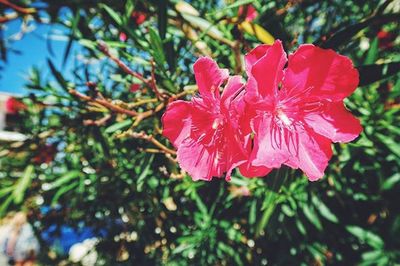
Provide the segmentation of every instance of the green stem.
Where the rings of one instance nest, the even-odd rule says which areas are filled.
[[[271,190],[268,190],[267,193],[265,200],[267,206],[263,213],[263,214],[260,221],[257,226],[256,233],[256,237],[259,237],[264,228],[266,227],[274,211],[278,204],[277,199],[279,198],[280,194],[280,190],[283,185],[286,181],[288,173],[289,172],[287,168],[284,168],[283,171],[281,172],[279,168],[276,172],[276,173],[273,178],[273,184]],[[281,174],[282,172],[283,172],[282,176]]]

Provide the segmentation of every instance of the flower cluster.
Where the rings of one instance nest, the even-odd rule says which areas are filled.
[[[199,58],[193,67],[200,97],[193,97],[191,101],[177,101],[170,103],[162,119],[163,125],[163,135],[169,139],[177,149],[177,159],[182,169],[188,172],[194,180],[210,180],[225,173],[228,181],[234,168],[238,167],[242,175],[249,177],[265,176],[273,169],[286,165],[295,169],[300,168],[312,181],[321,179],[332,155],[331,142],[348,142],[354,140],[362,130],[360,123],[344,106],[343,100],[356,89],[359,79],[358,74],[350,59],[337,53],[310,45],[302,45],[292,54],[287,57],[279,40],[272,45],[260,45],[245,56],[247,80],[244,84],[241,76],[229,76],[228,70],[219,68],[216,62],[206,57]]]

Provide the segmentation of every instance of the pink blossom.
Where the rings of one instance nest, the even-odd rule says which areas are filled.
[[[6,112],[10,114],[17,114],[22,111],[26,109],[27,108],[26,105],[17,99],[13,97],[9,97],[6,101],[5,104]]]
[[[169,139],[177,149],[177,159],[182,169],[188,172],[194,180],[210,180],[214,177],[220,177],[225,173],[228,180],[234,167],[246,161],[248,152],[244,147],[244,141],[240,134],[237,122],[240,114],[231,106],[240,102],[243,86],[240,76],[229,77],[228,70],[219,68],[217,64],[211,58],[203,57],[197,60],[193,67],[196,81],[201,97],[193,97],[190,102],[180,100],[170,103],[162,119],[163,125],[163,135]],[[220,87],[227,79],[227,83],[221,95]]]
[[[135,92],[141,89],[141,84],[134,83],[130,85],[130,92]]]
[[[254,6],[250,4],[248,5],[240,6],[238,12],[238,16],[240,17],[244,16],[245,18],[245,20],[250,22],[256,19],[258,15],[258,13],[254,7]],[[245,14],[243,13],[246,12]]]
[[[123,32],[120,32],[119,36],[119,40],[122,42],[125,42],[127,39],[127,34]]]
[[[246,93],[244,97],[246,104],[245,116],[241,121],[241,130],[246,134],[254,134],[254,145],[248,162],[253,167],[279,168],[283,164],[293,168],[300,168],[312,182],[322,177],[332,155],[331,142],[349,142],[356,138],[362,130],[359,120],[353,116],[344,106],[343,99],[350,95],[357,87],[359,79],[357,70],[353,66],[351,60],[330,50],[326,50],[310,45],[301,45],[296,52],[290,54],[288,60],[280,41],[276,41],[272,46],[266,45],[259,46],[246,55],[246,70],[249,78],[246,87]]]
[[[137,25],[141,25],[142,24],[146,21],[147,17],[146,13],[139,11],[133,11],[131,14],[132,19],[134,20]]]

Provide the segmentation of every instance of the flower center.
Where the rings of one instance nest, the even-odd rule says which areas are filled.
[[[212,127],[215,131],[219,126],[224,124],[224,119],[222,115],[218,115],[214,120],[212,126]]]
[[[290,127],[292,124],[291,118],[290,120],[288,116],[287,116],[282,108],[277,108],[276,111],[276,116],[286,127]]]

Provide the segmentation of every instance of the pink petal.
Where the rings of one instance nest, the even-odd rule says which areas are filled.
[[[202,96],[211,96],[219,93],[219,88],[224,81],[229,77],[229,73],[227,69],[220,69],[215,61],[208,57],[201,57],[194,63],[193,68],[197,85],[198,85],[199,91]]]
[[[182,142],[185,139],[190,136],[192,106],[190,102],[182,101],[178,100],[178,101],[173,102],[168,105],[167,109],[162,118],[163,130],[162,134],[172,142],[175,147],[178,147]]]
[[[265,114],[261,117],[257,117],[254,121],[254,131],[255,129],[254,144],[252,154],[249,160],[253,166],[263,166],[269,168],[279,168],[282,164],[286,162],[289,157],[289,154],[285,138],[284,130],[288,130],[278,128],[274,121],[274,118],[267,114]]]
[[[238,97],[238,93],[240,92],[244,85],[242,82],[242,77],[240,76],[234,76],[229,78],[227,84],[224,89],[221,98],[221,102],[227,110],[228,109],[232,100],[236,97]]]
[[[347,110],[342,102],[334,102],[336,103],[327,104],[326,108],[323,112],[319,113],[310,113],[305,116],[305,122],[317,133],[326,137],[330,139],[334,142],[349,142],[353,140],[358,137],[362,130],[362,128],[359,120],[355,117]]]
[[[247,90],[249,94],[257,95],[258,94],[263,97],[272,96],[278,91],[278,86],[282,79],[283,75],[283,69],[287,61],[286,54],[283,49],[281,41],[277,40],[268,50],[267,48],[265,55],[261,57],[261,58],[252,65],[250,74],[248,72],[249,80],[247,86]],[[249,58],[248,61],[254,60]]]
[[[132,84],[131,84],[130,88],[130,92],[135,92],[139,90],[140,88],[141,90],[141,84],[134,83]]]
[[[185,139],[181,144],[178,149],[177,154],[177,159],[182,169],[189,173],[194,181],[200,180],[204,180],[209,181],[215,176],[221,176],[225,168],[225,163],[218,161],[218,150],[214,147],[209,148],[191,139]]]
[[[348,57],[340,55],[332,50],[321,49],[310,44],[301,45],[297,51],[289,56],[288,68],[286,69],[283,83],[283,87],[292,93],[303,94],[308,91],[314,96],[320,97],[322,99],[328,99],[332,101],[339,101],[350,95],[357,87],[359,80],[358,72],[353,66],[352,62]]]
[[[310,181],[315,181],[323,177],[325,170],[332,155],[332,152],[330,140],[322,136],[315,133],[311,130],[298,130],[297,133],[298,138],[297,139],[297,153],[292,154],[287,163],[285,164],[293,168],[300,168],[307,176]]]
[[[248,53],[245,56],[246,71],[249,73],[251,73],[251,69],[254,64],[261,58],[265,55],[271,46],[271,45],[262,44],[260,45],[259,45]]]
[[[249,21],[253,21],[258,15],[258,13],[254,7],[253,5],[249,4],[245,6],[240,6],[238,12],[238,16],[240,17],[242,16],[244,11],[246,11],[245,18],[245,20]]]
[[[253,166],[249,164],[243,164],[239,166],[239,170],[241,174],[245,177],[249,178],[260,177],[266,176],[272,169],[262,166]]]

